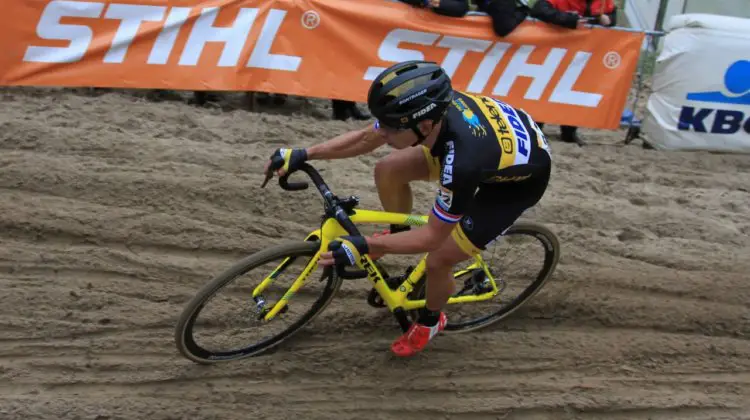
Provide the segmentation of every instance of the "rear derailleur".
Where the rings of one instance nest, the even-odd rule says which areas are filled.
[[[493,291],[492,284],[482,268],[477,268],[472,270],[469,278],[464,281],[464,287],[452,296],[455,297],[470,295],[479,295]]]

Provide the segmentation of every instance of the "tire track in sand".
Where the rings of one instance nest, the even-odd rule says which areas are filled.
[[[150,103],[129,94],[113,93],[93,98],[58,90],[5,89],[0,125],[0,294],[0,417],[10,419],[150,419],[317,418],[604,419],[738,419],[750,411],[750,310],[748,215],[750,169],[743,157],[694,153],[660,153],[610,145],[620,138],[599,133],[599,144],[583,149],[553,141],[555,173],[548,196],[525,217],[547,223],[561,238],[563,254],[556,276],[536,299],[505,322],[474,333],[442,335],[427,352],[407,361],[389,356],[388,347],[399,331],[389,313],[365,306],[366,282],[346,283],[334,302],[305,331],[267,355],[227,365],[195,366],[176,355],[171,330],[184,304],[203,283],[239,257],[280,241],[284,236],[299,237],[317,225],[321,201],[312,190],[289,195],[274,184],[260,191],[260,168],[274,144],[310,144],[357,125],[313,118],[194,108],[174,102]],[[317,165],[337,193],[361,195],[363,207],[379,206],[370,173],[373,157]],[[416,184],[415,211],[426,212],[434,196],[432,185]]]

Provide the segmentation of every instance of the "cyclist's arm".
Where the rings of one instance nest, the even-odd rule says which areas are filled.
[[[430,217],[427,225],[419,228],[393,234],[374,237],[366,237],[370,253],[377,254],[412,254],[432,252],[438,249],[448,237],[455,226],[455,223],[448,223],[440,220],[435,217]]]
[[[385,138],[374,130],[374,124],[365,128],[348,132],[335,137],[323,143],[317,144],[307,148],[307,155],[309,160],[324,160],[348,158],[368,153],[385,144]]]

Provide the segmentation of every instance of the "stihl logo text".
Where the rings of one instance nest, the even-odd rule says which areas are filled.
[[[506,42],[494,42],[487,40],[448,36],[441,36],[440,34],[402,29],[394,29],[385,37],[378,50],[378,56],[381,60],[395,62],[410,60],[424,60],[424,55],[420,50],[404,48],[401,44],[406,43],[447,48],[448,51],[441,65],[451,77],[461,65],[467,52],[482,53],[483,59],[474,73],[466,89],[470,93],[482,94],[487,86],[491,75],[501,60],[513,45]],[[534,79],[523,97],[530,100],[541,100],[545,90],[551,82],[562,61],[569,52],[567,48],[552,48],[542,64],[528,64],[528,58],[536,46],[530,45],[521,45],[513,54],[508,64],[495,84],[490,94],[494,96],[507,96],[515,82],[522,76]],[[577,91],[573,88],[590,60],[591,53],[578,50],[549,96],[549,102],[596,108],[602,99],[602,95],[594,92]],[[372,80],[384,69],[380,67],[369,67],[364,76],[364,80]]]
[[[107,48],[103,56],[104,63],[123,63],[126,59],[128,50],[136,36],[143,35],[142,27],[145,22],[160,22],[161,26],[147,60],[147,64],[166,64],[173,53],[178,35],[191,14],[191,8],[111,3],[53,0],[45,7],[36,29],[37,36],[42,39],[70,41],[66,47],[56,47],[33,45],[27,48],[24,57],[26,62],[67,63],[80,61],[90,49]],[[230,67],[241,65],[247,67],[289,71],[297,71],[303,58],[292,55],[270,54],[271,48],[287,12],[283,10],[271,9],[263,22],[257,22],[259,8],[240,8],[232,25],[225,27],[213,26],[220,8],[216,7],[201,8],[180,55],[178,64],[182,66],[196,66],[206,44],[210,42],[220,42],[224,44],[217,66]],[[95,34],[91,26],[82,24],[62,23],[63,18],[81,18],[119,20],[119,25],[110,45],[91,45]],[[255,24],[263,24],[247,63],[239,63],[240,56],[246,45],[251,30]]]

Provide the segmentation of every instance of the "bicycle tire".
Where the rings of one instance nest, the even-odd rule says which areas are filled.
[[[197,344],[193,336],[193,325],[202,308],[218,291],[238,277],[264,264],[280,258],[313,256],[318,250],[320,246],[320,241],[306,241],[280,245],[260,251],[242,259],[218,275],[197,292],[195,296],[188,302],[179,318],[175,328],[175,343],[181,355],[194,362],[201,364],[210,364],[242,359],[263,353],[277,346],[292,336],[306,325],[322,312],[331,301],[341,285],[342,279],[333,273],[323,275],[328,277],[322,294],[302,317],[284,330],[264,340],[240,349],[222,352],[214,352],[206,350]]]
[[[450,316],[443,332],[447,333],[458,333],[474,331],[486,327],[506,318],[533,298],[543,287],[551,277],[556,267],[560,257],[560,245],[557,236],[546,227],[540,224],[532,222],[520,222],[513,225],[506,231],[505,235],[520,234],[534,236],[545,246],[544,263],[536,279],[512,302],[499,310],[488,315],[458,324],[451,322]],[[425,299],[425,283],[423,278],[416,287],[410,299]],[[411,315],[413,320],[416,315],[416,311]],[[465,303],[459,305],[471,305],[471,303]]]

